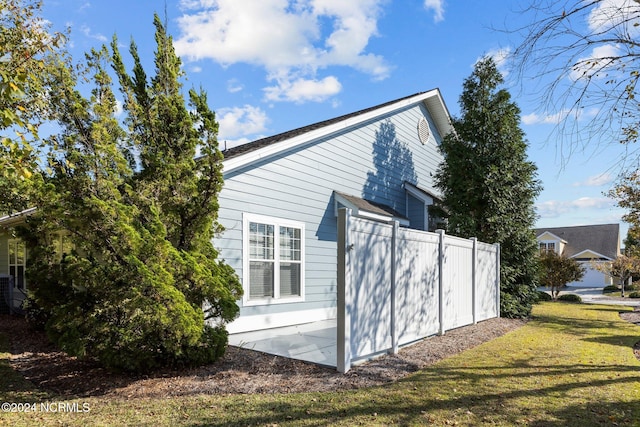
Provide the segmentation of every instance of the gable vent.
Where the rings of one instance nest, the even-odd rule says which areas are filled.
[[[421,117],[418,123],[418,134],[420,142],[424,145],[428,143],[431,133],[428,121],[423,117]]]

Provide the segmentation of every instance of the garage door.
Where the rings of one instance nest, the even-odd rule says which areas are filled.
[[[589,263],[582,264],[585,268],[585,274],[582,281],[569,283],[568,286],[585,287],[603,287],[607,285],[610,280],[605,280],[605,276],[608,279],[608,275],[597,270],[591,267]]]

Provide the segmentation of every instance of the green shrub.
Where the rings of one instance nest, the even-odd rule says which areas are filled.
[[[629,298],[640,298],[640,291],[634,291],[629,294]]]
[[[564,294],[558,297],[559,302],[560,301],[571,302],[581,303],[582,302],[582,298],[578,295],[574,294]]]
[[[552,296],[548,293],[543,291],[538,291],[537,294],[538,301],[550,301],[552,300]]]
[[[635,282],[630,285],[626,285],[625,288],[625,290],[633,291],[640,290],[640,285],[636,282]]]
[[[48,320],[48,316],[47,312],[37,305],[31,296],[28,296],[23,303],[23,308],[25,313],[25,317],[30,327],[36,330],[41,331],[45,331],[45,326]]]
[[[603,293],[609,293],[618,292],[620,289],[615,285],[609,285],[603,288]]]

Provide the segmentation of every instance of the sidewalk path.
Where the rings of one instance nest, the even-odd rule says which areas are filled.
[[[602,294],[602,288],[590,288],[574,287],[566,286],[558,295],[569,294],[575,294],[579,295],[584,303],[618,305],[640,307],[640,299],[634,299],[613,297],[607,296]],[[538,288],[542,291],[548,292],[548,288]]]

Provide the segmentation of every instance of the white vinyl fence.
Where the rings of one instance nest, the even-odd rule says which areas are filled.
[[[434,334],[443,334],[448,330],[499,316],[499,245],[491,245],[479,242],[475,239],[463,239],[446,235],[442,230],[436,233],[400,228],[396,222],[390,224],[352,216],[349,209],[340,209],[338,223],[338,304],[337,327],[337,367],[340,372],[347,372],[353,362],[385,352],[396,353],[400,346]]]

